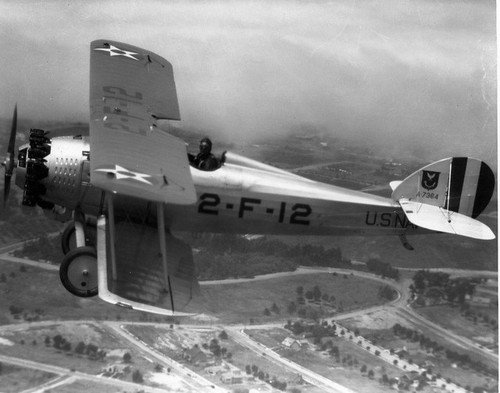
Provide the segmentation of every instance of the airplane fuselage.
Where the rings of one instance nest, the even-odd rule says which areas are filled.
[[[279,234],[302,235],[358,235],[411,234],[419,230],[409,222],[399,204],[391,199],[317,182],[235,154],[227,153],[223,164],[218,170],[206,172],[190,167],[198,201],[193,205],[166,205],[165,212],[166,226],[171,229],[198,232]],[[90,164],[91,154],[87,137],[57,137],[51,139],[50,152],[45,158],[48,176],[37,181],[44,187],[44,194],[38,196],[45,201],[71,210],[78,209],[87,214],[98,215],[105,209],[103,191],[90,185]],[[148,222],[152,224],[156,223],[155,213],[150,202],[136,198],[115,195],[116,217]],[[28,159],[19,161],[16,176],[16,184],[25,189],[26,177],[32,176]],[[122,181],[138,181],[131,172],[118,173]]]

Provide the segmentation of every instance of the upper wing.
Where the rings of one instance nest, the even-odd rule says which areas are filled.
[[[180,119],[177,97],[171,64],[159,56],[146,50],[123,43],[106,40],[99,40],[91,43],[90,86],[90,137],[91,159],[91,184],[105,190],[154,201],[182,204],[190,204],[196,202],[196,195],[190,171],[184,142],[159,130],[156,123],[158,119]]]

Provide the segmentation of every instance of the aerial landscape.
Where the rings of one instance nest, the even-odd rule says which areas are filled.
[[[149,0],[74,3],[24,1],[0,3],[1,51],[0,143],[2,204],[0,208],[0,393],[158,392],[299,393],[380,393],[396,391],[434,393],[498,393],[498,180],[495,2],[452,1],[451,5],[429,1],[352,2],[218,1],[168,2]],[[208,136],[217,168],[206,170],[196,163]],[[415,224],[420,208],[430,213]],[[75,149],[76,161],[62,162]]]
[[[190,317],[165,317],[122,309],[94,299],[81,299],[68,294],[59,283],[57,271],[62,254],[58,233],[64,226],[47,217],[41,209],[23,216],[20,205],[21,193],[17,193],[2,216],[1,323],[0,336],[3,390],[10,392],[29,391],[61,392],[89,390],[127,392],[160,390],[185,392],[211,389],[236,392],[261,391],[317,392],[328,391],[383,392],[392,389],[412,391],[473,391],[498,389],[498,334],[496,243],[464,239],[449,235],[418,236],[411,238],[415,251],[405,250],[397,238],[248,236],[178,233],[194,247],[196,266],[207,311]],[[285,139],[232,147],[236,151],[257,152],[264,161],[285,169],[289,165],[285,155],[273,160],[270,151],[290,140],[295,147],[293,156],[299,173],[336,184],[349,182],[353,188],[377,188],[379,193],[390,192],[387,183],[421,166],[419,162],[403,162],[372,156],[363,148],[341,140],[333,141],[322,135],[304,138],[300,135],[291,135]],[[496,230],[494,203],[483,219]],[[63,129],[80,132],[86,129],[80,125],[66,125]],[[187,140],[196,146],[199,135],[185,133]],[[361,153],[365,158],[361,165],[356,160]]]

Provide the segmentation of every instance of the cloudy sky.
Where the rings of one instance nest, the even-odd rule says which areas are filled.
[[[168,59],[174,66],[183,126],[194,126],[230,138],[249,140],[257,136],[281,133],[304,126],[337,135],[349,135],[391,150],[418,152],[430,160],[453,155],[472,155],[497,165],[497,126],[495,1],[458,0],[306,1],[56,1],[0,0],[0,117],[9,117],[17,100],[21,118],[86,121],[88,116],[88,85],[89,41],[100,38],[113,39],[149,49]]]

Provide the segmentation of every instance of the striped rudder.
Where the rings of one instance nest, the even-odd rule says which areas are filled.
[[[476,159],[464,157],[454,157],[435,162],[417,171],[408,177],[404,181],[391,183],[394,188],[392,198],[399,203],[410,222],[414,225],[434,231],[456,234],[473,238],[487,240],[494,239],[495,235],[488,226],[475,219],[485,208],[491,199],[495,185],[495,178],[491,169],[483,162]]]
[[[397,201],[403,198],[415,202],[439,207],[450,212],[456,212],[474,218],[482,212],[488,204],[492,196],[495,185],[495,177],[490,167],[480,160],[466,157],[454,157],[435,162],[415,172],[398,185],[392,194],[392,198]]]

